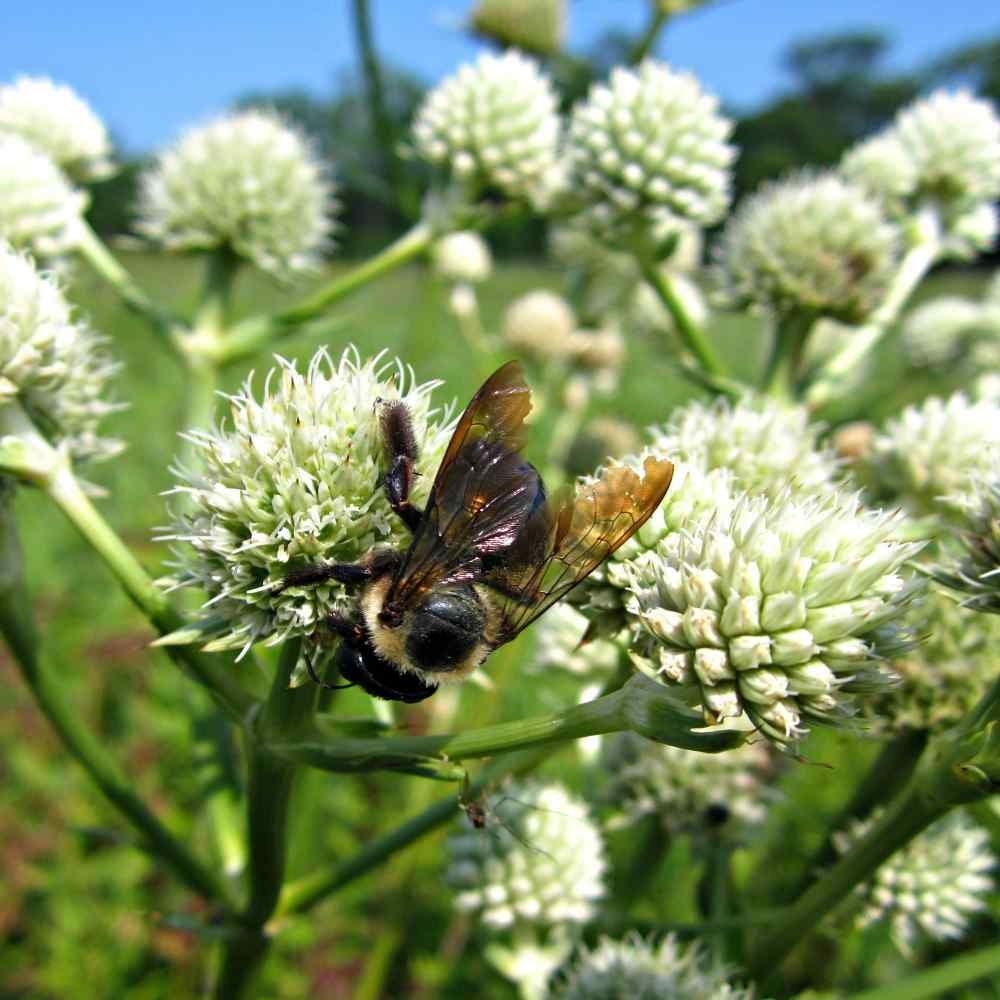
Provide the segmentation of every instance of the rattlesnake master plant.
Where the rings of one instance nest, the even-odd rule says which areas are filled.
[[[534,62],[512,49],[502,55],[483,54],[474,64],[467,64],[429,93],[417,113],[412,129],[416,154],[466,187],[473,200],[486,188],[495,188],[510,198],[541,208],[548,205],[560,187],[562,174],[559,161],[560,122],[557,97],[551,83]]]
[[[567,0],[479,0],[470,16],[471,27],[480,34],[496,40],[505,47],[509,46],[544,55],[553,55],[561,49],[566,32],[567,12]]]
[[[910,955],[921,942],[954,940],[963,937],[975,915],[987,909],[985,897],[994,887],[993,871],[997,862],[987,832],[973,824],[962,812],[953,812],[917,836],[878,868],[873,878],[855,890],[863,905],[857,918],[858,926],[867,926],[883,920],[889,921],[893,940],[902,952]],[[834,835],[834,845],[841,852],[848,850],[871,826],[877,816],[877,812],[871,819],[853,822],[849,829]]]
[[[1000,441],[1000,403],[989,399],[972,401],[961,392],[946,399],[932,397],[917,405],[907,407],[899,416],[889,420],[874,440],[865,466],[860,470],[882,494],[899,499],[915,514],[939,513],[953,518],[959,516],[975,481],[994,469]]]
[[[82,214],[86,206],[86,196],[72,188],[64,175],[46,154],[18,135],[0,131],[0,238],[17,248],[28,250],[38,259],[50,264],[59,262],[59,258],[71,252],[80,242]]]
[[[477,284],[487,279],[492,273],[492,256],[488,245],[481,235],[474,231],[455,231],[444,236],[433,244],[431,255],[434,270],[443,279],[456,283]]]
[[[670,686],[679,686],[714,721],[745,715],[760,731],[781,746],[797,742],[812,723],[843,724],[856,713],[858,698],[885,690],[895,678],[881,668],[884,657],[900,648],[899,620],[914,590],[902,567],[922,546],[895,541],[903,516],[863,509],[859,497],[851,494],[804,497],[786,493],[775,498],[745,494],[728,510],[664,537],[654,548],[620,564],[619,571],[629,592],[626,608],[638,628],[638,644],[632,658],[641,669]]]
[[[601,832],[590,817],[586,803],[558,784],[529,781],[489,795],[484,807],[485,827],[476,829],[463,817],[462,830],[448,841],[450,863],[445,878],[457,891],[455,903],[460,909],[478,912],[480,921],[494,929],[505,929],[521,923],[545,926],[586,923],[595,915],[598,902],[605,896],[604,874],[607,865]]]
[[[15,133],[45,153],[69,176],[80,181],[93,181],[108,177],[114,169],[111,159],[112,148],[105,126],[89,105],[68,86],[56,84],[48,78],[23,76],[0,88],[0,133]]]
[[[942,584],[965,595],[962,603],[978,611],[1000,614],[1000,465],[995,461],[990,471],[973,483],[967,495],[961,499],[960,541],[964,548],[964,557],[956,561],[947,561],[935,568],[935,576]]]
[[[940,367],[959,360],[978,339],[995,338],[1000,344],[1000,309],[987,307],[979,303],[955,296],[943,296],[923,303],[907,315],[902,324],[900,343],[910,364],[916,367]]]
[[[726,224],[714,256],[714,278],[721,297],[730,307],[761,306],[779,316],[797,313],[828,317],[848,323],[862,323],[881,302],[894,275],[901,253],[900,232],[884,213],[881,203],[859,186],[834,174],[805,171],[765,186],[745,200]]]
[[[379,357],[363,362],[350,347],[335,362],[321,349],[303,374],[293,363],[279,359],[258,396],[251,378],[239,394],[229,397],[229,417],[213,429],[192,431],[186,436],[195,455],[195,467],[175,469],[179,483],[171,492],[185,496],[163,538],[177,542],[174,585],[199,587],[207,596],[201,639],[212,637],[212,649],[245,649],[259,640],[273,646],[291,637],[312,635],[327,612],[352,608],[347,590],[337,583],[274,590],[293,567],[325,561],[356,561],[378,543],[402,543],[405,530],[390,508],[379,479],[384,463],[377,399],[403,399],[411,413],[419,451],[414,501],[420,504],[427,495],[451,432],[447,411],[433,410],[430,396],[437,382],[420,383],[400,363],[388,364]]]
[[[602,741],[601,769],[607,775],[606,798],[619,814],[621,823],[630,825],[646,816],[655,816],[667,831],[673,833],[696,832],[723,824],[742,833],[764,822],[772,795],[766,785],[772,770],[766,743],[758,740],[726,753],[705,754],[657,744],[633,734],[619,733]]]
[[[711,954],[698,942],[681,943],[671,934],[657,944],[632,933],[620,942],[603,937],[595,948],[583,950],[553,984],[546,1000],[681,1000],[753,1000],[753,989],[731,984],[729,970],[712,958]]]
[[[0,240],[0,407],[10,403],[18,403],[44,437],[75,461],[104,459],[120,452],[122,443],[99,435],[99,421],[118,407],[106,398],[108,378],[118,369],[104,351],[104,339],[96,335],[72,310],[55,280],[39,272],[30,257]]]
[[[533,626],[535,637],[535,652],[527,669],[532,673],[545,674],[552,670],[564,670],[580,676],[603,678],[610,677],[619,662],[620,650],[616,644],[604,638],[584,639],[589,623],[586,617],[570,604],[560,601]]]
[[[730,201],[730,168],[737,152],[728,142],[733,123],[719,113],[716,97],[706,94],[692,75],[673,71],[666,65],[648,59],[636,69],[615,68],[606,84],[593,84],[586,100],[572,109],[566,151],[568,166],[567,202],[575,211],[575,221],[611,243],[644,253],[663,243],[687,222],[706,227],[722,219]]]
[[[229,115],[187,132],[175,146],[165,152],[141,177],[138,230],[170,250],[206,250],[225,246],[263,270],[286,278],[317,267],[332,238],[333,187],[325,167],[307,140],[273,113],[252,110]]]
[[[562,296],[544,289],[539,289],[524,294],[510,304],[504,316],[503,327],[504,338],[513,350],[526,353],[544,359],[567,357],[572,351],[570,340],[576,328],[576,321],[572,308]]]

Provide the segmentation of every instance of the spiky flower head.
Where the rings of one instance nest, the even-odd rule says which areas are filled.
[[[21,76],[11,84],[0,87],[0,133],[15,133],[48,155],[67,175],[81,181],[101,180],[113,173],[110,141],[105,126],[86,101],[68,86],[56,84],[49,78]]]
[[[971,488],[961,497],[955,497],[955,503],[961,515],[959,540],[964,548],[964,557],[955,564],[938,567],[934,575],[942,584],[966,595],[964,604],[978,611],[1000,614],[1000,463],[996,462],[990,472],[972,483]]]
[[[934,824],[892,855],[876,872],[871,880],[855,889],[864,902],[856,924],[863,927],[885,920],[890,922],[892,940],[903,953],[910,954],[921,942],[957,940],[964,936],[973,917],[986,909],[985,895],[993,889],[995,879],[989,874],[997,865],[986,831],[973,824],[961,811],[954,811]],[[867,832],[878,816],[877,812],[868,820],[854,821],[847,830],[834,834],[834,845],[843,854]]]
[[[986,399],[973,402],[961,392],[946,399],[931,397],[920,404],[907,407],[899,416],[889,421],[875,439],[865,472],[885,495],[897,497],[915,514],[939,513],[954,517],[962,510],[962,497],[968,495],[974,482],[995,466],[1000,440],[1000,403]]]
[[[107,380],[117,369],[104,352],[104,341],[73,313],[56,281],[38,271],[30,257],[0,240],[0,405],[18,402],[40,432],[75,461],[109,458],[122,449],[119,442],[98,435],[99,420],[118,407],[106,400]]]
[[[549,992],[547,1000],[608,1000],[613,997],[635,1000],[753,1000],[753,990],[730,983],[728,970],[714,959],[704,946],[697,941],[682,943],[670,935],[657,944],[631,933],[620,942],[602,937],[595,948],[583,950]]]
[[[851,147],[844,155],[840,163],[840,170],[843,175],[883,201],[887,209],[894,217],[903,213],[908,200],[916,189],[918,177],[917,168],[907,149],[894,132],[886,131]]]
[[[766,786],[770,765],[766,744],[760,740],[726,753],[706,754],[658,744],[631,733],[621,733],[604,740],[602,748],[602,767],[608,778],[606,796],[628,824],[647,816],[656,816],[670,833],[698,831],[725,823],[740,830],[759,825],[765,819],[769,800],[773,797]]]
[[[572,111],[566,154],[569,172],[568,198],[575,200],[579,222],[611,242],[633,249],[662,243],[689,223],[707,227],[723,218],[730,201],[730,167],[737,153],[728,142],[733,123],[719,113],[717,98],[705,93],[692,74],[675,72],[665,64],[648,59],[636,69],[615,68],[607,84],[594,84],[585,100]]]
[[[263,270],[284,277],[313,269],[329,245],[332,230],[333,188],[323,164],[306,139],[270,111],[250,110],[220,117],[206,125],[189,130],[141,176],[139,231],[171,250],[205,250],[228,247]]]
[[[1000,218],[994,203],[990,202],[981,204],[953,219],[943,235],[942,244],[942,257],[960,261],[971,261],[981,254],[990,252],[995,246],[1000,228]]]
[[[651,449],[704,470],[721,468],[731,470],[740,489],[774,496],[790,487],[806,493],[832,490],[840,477],[840,463],[832,449],[819,443],[822,427],[811,422],[806,407],[789,405],[767,397],[732,402],[722,400],[709,404],[694,401],[674,410],[668,423],[650,430]]]
[[[506,341],[512,348],[541,358],[566,357],[572,353],[573,347],[571,339],[576,327],[576,321],[572,310],[567,301],[557,294],[543,289],[539,289],[527,293],[515,300],[508,308],[504,318],[503,331]]]
[[[63,174],[47,155],[16,134],[0,133],[0,240],[5,240],[16,248],[28,250],[38,259],[49,263],[58,262],[59,257],[69,252],[79,243],[82,224],[82,216],[87,200],[84,194],[72,189]]]
[[[351,347],[335,362],[321,349],[303,374],[294,363],[279,359],[258,396],[251,378],[229,401],[229,420],[213,428],[193,430],[186,436],[197,458],[193,469],[177,468],[178,485],[171,492],[186,495],[163,539],[177,542],[175,584],[199,587],[207,596],[205,618],[197,627],[201,639],[212,638],[212,648],[246,648],[261,640],[272,646],[294,636],[310,637],[328,612],[349,613],[353,601],[340,583],[276,590],[293,568],[330,561],[356,561],[379,543],[403,544],[405,534],[379,485],[384,463],[378,400],[403,399],[410,413],[419,450],[415,491],[417,503],[425,499],[450,434],[446,415],[431,408],[431,392],[438,383],[417,384],[411,371],[377,358],[363,362]]]
[[[979,702],[996,675],[996,651],[1000,644],[1000,618],[981,614],[961,605],[958,598],[936,588],[931,588],[924,599],[914,605],[905,621],[919,641],[890,664],[901,680],[874,708],[876,724],[894,729],[932,730],[956,723]]]
[[[547,613],[534,628],[535,640],[534,655],[530,663],[529,671],[547,675],[553,670],[564,670],[583,676],[607,677],[612,673],[619,661],[619,648],[607,639],[599,638],[584,641],[589,622],[585,616],[570,604],[561,601]]]
[[[779,746],[793,743],[807,732],[809,723],[837,725],[856,713],[857,698],[885,690],[895,678],[881,669],[882,659],[902,646],[898,623],[916,585],[908,586],[903,566],[922,546],[895,540],[903,515],[863,509],[858,495],[818,494],[811,497],[785,493],[775,497],[747,494],[731,508],[665,536],[655,549],[624,562],[617,568],[629,591],[627,610],[638,627],[637,666],[702,706],[708,718],[717,720],[744,715]]]
[[[901,344],[911,364],[918,367],[936,367],[944,365],[957,359],[968,345],[969,341],[984,325],[984,310],[980,304],[957,296],[943,296],[923,303],[908,314],[902,324]]]
[[[600,831],[589,815],[586,804],[557,783],[527,782],[489,796],[484,808],[485,828],[476,829],[463,817],[462,830],[447,842],[451,861],[445,879],[457,890],[456,905],[463,910],[476,911],[484,924],[501,930],[522,923],[544,925],[587,922],[593,917],[598,902],[604,895],[605,850]]]
[[[535,62],[513,49],[501,55],[484,54],[473,64],[467,64],[431,91],[416,114],[413,127],[415,148],[422,158],[471,188],[474,196],[483,188],[496,188],[513,200],[521,200],[540,208],[546,206],[556,192],[561,174],[558,151],[560,132],[557,97],[548,77],[541,72]]]
[[[941,90],[900,110],[891,128],[892,133],[907,151],[916,171],[915,197],[932,201],[943,209],[948,217],[957,217],[981,204],[995,201],[1000,195],[1000,119],[992,102],[962,90],[952,93]]]
[[[435,272],[445,280],[458,283],[476,284],[486,280],[492,271],[492,258],[488,244],[476,231],[463,230],[447,234],[435,243],[432,250],[432,258]]]
[[[888,219],[880,201],[860,186],[829,172],[801,172],[765,186],[745,200],[728,222],[715,253],[714,272],[722,297],[733,306],[758,305],[778,315],[802,312],[822,315],[848,323],[861,323],[881,302],[895,273],[900,253],[900,232]]]
[[[479,0],[471,16],[471,26],[478,34],[494,39],[505,46],[510,46],[542,55],[552,55],[561,49],[565,35],[567,18],[566,0]]]

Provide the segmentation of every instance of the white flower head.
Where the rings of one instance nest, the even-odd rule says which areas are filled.
[[[765,186],[744,201],[728,222],[715,252],[714,275],[722,298],[732,306],[758,305],[779,315],[797,312],[822,315],[848,323],[861,323],[880,304],[895,273],[901,250],[900,229],[887,218],[882,202],[860,186],[830,172],[816,173],[804,171]]]
[[[856,923],[862,927],[884,920],[889,920],[893,941],[904,954],[910,954],[921,942],[959,940],[964,936],[973,917],[987,908],[984,897],[994,888],[994,879],[990,873],[997,865],[987,832],[975,825],[959,810],[938,821],[896,852],[878,868],[871,880],[855,890],[865,903]],[[869,819],[852,823],[849,829],[834,835],[834,845],[843,854],[868,831],[877,817],[877,813]]]
[[[767,806],[774,796],[766,786],[771,769],[766,742],[751,742],[738,749],[718,754],[706,754],[658,744],[631,733],[620,733],[603,741],[601,766],[608,776],[607,797],[629,825],[645,816],[656,816],[671,833],[696,832],[725,824],[730,829],[744,830],[761,824],[767,816]]]
[[[507,309],[503,323],[504,338],[512,349],[525,352],[540,358],[567,357],[573,352],[572,336],[576,328],[576,322],[572,309],[566,300],[556,293],[543,289],[527,292],[516,300]]]
[[[917,367],[935,368],[949,364],[960,357],[972,338],[984,325],[984,310],[980,304],[957,296],[943,296],[923,303],[907,314],[903,321],[900,341],[910,363]]]
[[[810,497],[787,493],[776,496],[744,495],[735,505],[665,536],[654,548],[616,565],[615,572],[630,594],[626,606],[638,635],[637,666],[703,707],[707,716],[717,720],[744,715],[780,747],[797,742],[811,722],[834,725],[848,722],[856,711],[857,698],[887,689],[895,677],[881,669],[883,659],[904,645],[898,623],[917,586],[904,571],[904,565],[922,546],[895,540],[903,516],[864,509],[857,495],[819,494]]]
[[[613,997],[642,1000],[753,1000],[753,990],[730,983],[728,970],[714,959],[704,946],[696,941],[683,944],[670,934],[658,944],[632,933],[620,942],[603,937],[595,948],[583,950],[549,992],[545,1000],[608,1000]]]
[[[266,272],[288,277],[315,268],[330,244],[332,228],[333,188],[328,172],[306,139],[275,115],[258,109],[227,115],[189,131],[141,177],[139,231],[171,250],[204,250],[227,246]]]
[[[93,181],[108,177],[114,169],[111,159],[111,145],[105,126],[87,102],[68,86],[57,84],[46,77],[18,77],[13,83],[0,87],[0,133],[15,133],[46,154],[69,176],[81,181]]]
[[[177,542],[176,584],[200,587],[207,595],[205,635],[215,634],[213,648],[247,648],[259,640],[274,646],[291,636],[313,636],[328,612],[349,613],[353,599],[340,583],[276,590],[293,568],[330,561],[355,561],[379,544],[403,544],[405,533],[386,500],[379,478],[384,466],[378,399],[403,399],[410,413],[419,450],[415,502],[425,499],[451,432],[446,414],[431,408],[430,394],[438,383],[417,384],[411,371],[376,358],[363,363],[351,348],[336,362],[319,350],[304,374],[292,363],[279,359],[258,397],[251,377],[239,394],[229,397],[230,420],[210,430],[193,431],[186,436],[197,455],[197,468],[175,470],[180,482],[173,492],[187,495],[164,539]]]
[[[619,661],[619,650],[615,644],[603,638],[584,639],[588,626],[588,619],[578,610],[566,602],[560,602],[545,614],[533,628],[535,639],[534,654],[529,667],[530,672],[548,675],[554,670],[564,670],[580,676],[607,677],[613,672]]]
[[[85,323],[76,317],[54,279],[39,272],[30,257],[0,240],[0,404],[17,401],[46,438],[76,461],[106,459],[122,450],[119,442],[99,436],[98,425],[101,419],[119,407],[106,399],[106,383],[117,367],[106,355],[103,341]]]
[[[970,493],[974,482],[995,467],[1000,449],[1000,403],[985,398],[974,402],[960,392],[946,399],[932,397],[917,405],[907,407],[899,416],[889,421],[874,442],[866,471],[883,491],[899,497],[915,514],[942,513],[952,517],[962,509],[962,496]]]
[[[513,49],[501,55],[484,54],[473,64],[467,64],[431,91],[416,114],[412,131],[417,152],[426,161],[475,189],[492,186],[514,200],[523,200],[536,207],[545,207],[556,193],[561,173],[559,154],[560,125],[557,96],[548,77],[540,71],[535,62]]]
[[[584,924],[595,916],[596,906],[605,894],[604,875],[607,865],[602,837],[584,802],[557,783],[526,782],[489,796],[485,808],[485,829],[470,828],[469,820],[462,818],[462,830],[448,841],[450,861],[445,880],[457,890],[456,905],[463,910],[476,911],[485,925],[499,930],[519,924],[550,926],[566,923]]]
[[[435,243],[432,249],[432,260],[436,273],[445,280],[457,283],[477,284],[487,279],[492,271],[492,258],[489,247],[485,240],[476,231],[455,231],[444,236]]]
[[[918,181],[917,168],[906,147],[892,131],[886,131],[859,143],[847,150],[840,163],[840,171],[847,178],[883,200],[890,213],[895,217],[901,215],[908,200],[916,190]]]
[[[731,166],[737,152],[728,142],[733,123],[719,113],[717,98],[704,92],[693,75],[676,72],[663,63],[647,60],[636,69],[615,68],[607,84],[594,84],[586,100],[573,108],[566,152],[568,164],[568,197],[577,204],[579,222],[603,238],[622,245],[661,243],[688,225],[707,226],[720,220],[730,204]]]
[[[72,251],[79,242],[82,228],[82,214],[88,202],[84,194],[71,188],[64,175],[46,154],[16,134],[0,132],[0,240],[5,240],[16,248],[28,250],[38,259],[47,263],[57,263],[60,257]]]

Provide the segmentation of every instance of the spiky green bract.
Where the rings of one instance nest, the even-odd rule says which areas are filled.
[[[576,221],[612,244],[644,252],[660,245],[687,224],[712,225],[724,216],[730,201],[731,165],[737,153],[728,141],[733,123],[719,113],[717,98],[704,92],[692,74],[676,72],[664,64],[648,59],[636,69],[615,68],[608,82],[593,85],[586,100],[573,108],[566,151],[569,174],[567,197],[576,210]]]
[[[714,959],[704,946],[697,941],[682,943],[670,934],[657,944],[636,934],[631,934],[619,942],[603,937],[595,948],[583,950],[550,989],[547,1000],[753,1000],[753,990],[730,982],[728,970]]]
[[[465,65],[430,92],[416,114],[413,127],[414,145],[419,156],[468,188],[474,199],[485,189],[498,189],[506,196],[544,209],[560,189],[562,174],[559,159],[560,120],[558,114],[558,99],[550,81],[534,62],[513,49],[501,55],[484,54],[474,63]]]
[[[485,828],[476,829],[463,817],[462,830],[447,842],[451,860],[445,878],[457,891],[456,904],[460,909],[478,912],[481,922],[498,930],[522,923],[545,926],[588,922],[595,914],[598,901],[604,896],[605,851],[602,837],[584,802],[558,784],[534,782],[519,783],[489,796],[484,806]]]
[[[860,186],[830,172],[802,172],[766,185],[743,202],[727,224],[715,251],[713,273],[722,299],[733,307],[760,306],[779,316],[798,313],[829,317],[847,323],[862,323],[881,302],[896,271],[902,249],[899,228],[887,218],[881,202]]]
[[[0,87],[0,132],[17,134],[50,157],[66,174],[81,181],[102,180],[113,172],[110,141],[104,124],[85,101],[68,86],[57,84],[49,78],[21,76],[11,84]]]
[[[256,109],[222,117],[188,132],[141,176],[138,228],[144,235],[172,250],[204,250],[225,246],[264,270],[286,278],[315,268],[330,243],[332,229],[333,189],[326,168],[306,139],[274,114]]]
[[[885,494],[900,499],[913,514],[941,513],[952,518],[959,515],[975,481],[990,472],[996,461],[996,450],[1000,445],[1000,404],[990,399],[972,401],[961,392],[946,399],[932,397],[917,405],[907,407],[899,416],[889,421],[875,438],[865,471]]]
[[[100,436],[97,429],[102,418],[119,407],[106,399],[107,381],[117,368],[104,351],[104,341],[75,316],[56,281],[39,272],[30,257],[0,240],[0,405],[19,402],[40,432],[75,461],[105,459],[121,451],[121,442]]]
[[[766,817],[768,803],[773,797],[766,785],[771,766],[765,741],[751,742],[736,750],[718,754],[704,754],[654,743],[634,734],[617,734],[602,741],[601,766],[607,777],[606,797],[628,824],[650,815],[655,816],[670,833],[699,831],[725,823],[742,831],[761,824]]]
[[[528,669],[534,672],[546,674],[553,670],[563,670],[582,676],[607,677],[612,673],[619,661],[619,650],[615,644],[603,638],[584,640],[588,625],[588,619],[571,605],[561,602],[546,613],[534,627],[535,639],[535,653]]]
[[[960,811],[955,811],[933,825],[896,852],[876,872],[873,878],[855,890],[864,902],[856,922],[861,927],[885,920],[890,922],[892,939],[902,952],[909,954],[923,942],[962,939],[975,915],[986,909],[985,895],[993,889],[995,879],[989,874],[997,865],[987,832],[976,826]],[[842,854],[865,834],[877,816],[877,812],[872,818],[852,823],[849,829],[834,835],[834,844]]]
[[[378,400],[402,399],[410,412],[419,450],[414,500],[419,504],[426,497],[449,437],[448,413],[431,409],[431,392],[439,383],[418,384],[410,370],[377,358],[363,362],[351,347],[335,362],[321,349],[303,374],[294,363],[278,359],[258,397],[251,376],[241,392],[229,398],[229,418],[214,428],[192,430],[186,437],[195,456],[195,467],[174,469],[179,484],[170,492],[186,496],[164,538],[177,542],[175,584],[197,587],[207,595],[203,638],[214,636],[212,648],[246,648],[261,640],[272,646],[294,636],[310,637],[329,611],[350,612],[354,602],[339,583],[277,590],[290,570],[314,563],[357,560],[379,544],[404,544],[405,530],[390,509],[379,480],[385,466]]]
[[[898,625],[916,584],[908,586],[903,566],[922,546],[894,540],[903,516],[864,509],[859,496],[847,493],[805,496],[787,492],[774,497],[746,494],[731,507],[668,535],[652,550],[619,564],[630,595],[626,607],[639,629],[634,660],[640,668],[702,706],[708,717],[717,720],[744,715],[780,747],[797,742],[812,723],[836,725],[847,722],[856,713],[858,699],[886,690],[895,677],[881,668],[884,656],[899,649],[901,638]]]
[[[63,174],[47,155],[16,134],[0,132],[0,238],[18,249],[28,250],[38,259],[46,263],[57,263],[60,257],[71,252],[80,240],[82,214],[86,206],[86,196],[72,189]]]
[[[974,483],[966,495],[952,498],[961,513],[958,539],[964,548],[964,557],[956,562],[936,568],[935,575],[939,582],[965,595],[962,603],[978,611],[1000,614],[1000,468],[995,463],[992,471]]]

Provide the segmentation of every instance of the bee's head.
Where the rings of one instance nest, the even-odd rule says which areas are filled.
[[[405,651],[412,663],[419,668],[431,672],[450,672],[463,669],[474,651],[483,644],[486,625],[486,613],[473,587],[458,587],[451,589],[430,590],[413,609],[408,618]]]

